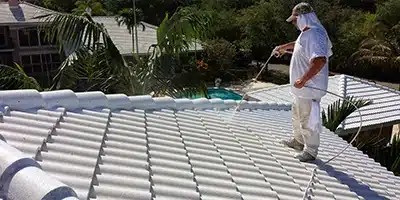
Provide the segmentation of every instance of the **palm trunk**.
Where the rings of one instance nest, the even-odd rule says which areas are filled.
[[[136,3],[135,1],[137,0],[133,0],[133,4],[134,18],[134,27],[135,31],[136,45],[136,50],[137,54],[139,54],[138,43],[137,29],[137,25],[136,12]]]
[[[133,26],[131,31],[132,41],[132,53],[135,53],[135,38],[134,34],[134,30]]]

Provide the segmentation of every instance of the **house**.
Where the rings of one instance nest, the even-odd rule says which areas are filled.
[[[390,134],[392,133],[393,125],[400,124],[400,91],[398,91],[363,80],[362,79],[347,75],[337,75],[329,77],[328,90],[329,91],[344,97],[348,97],[353,96],[357,98],[368,99],[373,101],[372,105],[367,106],[360,108],[363,121],[363,132],[367,133],[386,134],[390,139]],[[283,85],[281,86],[255,91],[249,93],[250,99],[264,101],[270,103],[288,103],[292,102],[292,97],[290,94],[290,85]],[[359,128],[360,120],[358,112],[354,112],[338,127],[337,132],[340,135],[345,136],[353,134]],[[321,107],[326,111],[329,105],[338,100],[340,98],[330,94],[327,94],[321,101]]]
[[[317,172],[312,198],[316,200],[325,199],[400,199],[400,177],[395,176],[356,148],[350,147],[330,163],[323,166],[321,164],[337,154],[348,144],[339,137],[326,129],[321,135],[320,153],[315,163],[302,163],[294,158],[294,151],[280,144],[279,140],[289,138],[291,134],[291,121],[290,104],[271,104],[264,102],[242,102],[237,112],[233,113],[239,102],[226,100],[154,98],[147,96],[127,96],[123,94],[106,95],[100,92],[75,93],[69,90],[41,92],[34,90],[17,90],[15,91],[0,91],[0,166],[0,198],[5,199],[32,200],[47,199],[64,200],[80,199],[145,200],[168,199],[181,200],[185,199],[198,200],[258,200],[263,199],[300,200],[308,183],[311,170],[318,164],[321,168]]]
[[[15,62],[23,66],[26,73],[32,75],[37,75],[47,71],[51,71],[57,68],[61,63],[61,59],[58,51],[57,46],[44,40],[44,35],[38,30],[39,20],[33,18],[53,11],[25,2],[20,2],[17,0],[10,0],[7,2],[0,2],[0,64],[11,65]]]
[[[53,12],[55,12],[27,2],[15,0],[10,0],[7,2],[0,2],[0,64],[13,65],[14,62],[23,66],[26,73],[30,75],[42,74],[44,72],[57,69],[61,63],[62,59],[59,54],[58,47],[54,43],[50,43],[44,40],[44,35],[38,30],[38,26],[41,22],[37,19],[32,18]],[[114,17],[94,17],[95,21],[104,25],[112,39],[123,56],[131,56],[132,52],[132,37],[124,25],[119,27]],[[139,53],[143,55],[147,53],[150,46],[157,43],[156,32],[157,27],[143,22],[146,29],[138,31]]]
[[[37,19],[32,18],[55,12],[27,2],[15,0],[10,0],[7,2],[0,2],[0,64],[13,65],[14,62],[20,64],[28,75],[41,75],[45,72],[57,69],[61,63],[63,55],[59,56],[58,46],[44,40],[44,34],[38,31],[38,26],[41,22]],[[104,25],[114,43],[122,55],[126,57],[131,57],[133,51],[132,40],[132,36],[124,25],[119,26],[114,16],[95,16],[93,20]],[[157,43],[157,27],[141,21],[141,24],[138,28],[138,37],[139,55],[147,55],[151,46]],[[194,51],[201,50],[201,46],[197,45],[189,49]]]

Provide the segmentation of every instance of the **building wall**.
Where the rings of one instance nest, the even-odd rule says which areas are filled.
[[[27,74],[34,75],[38,75],[44,72],[51,71],[58,67],[60,63],[61,59],[56,46],[46,41],[43,36],[45,34],[40,34],[36,26],[14,26],[16,27],[11,26],[5,27],[3,25],[2,30],[6,29],[7,34],[4,36],[7,38],[8,44],[0,48],[1,55],[10,59],[10,53],[12,56],[12,61],[21,65],[24,69]]]

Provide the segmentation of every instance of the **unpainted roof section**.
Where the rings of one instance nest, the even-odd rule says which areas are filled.
[[[362,116],[364,130],[370,129],[385,123],[393,124],[400,123],[400,92],[387,87],[372,83],[362,79],[347,75],[336,75],[329,78],[328,91],[332,92],[341,96],[348,97],[353,96],[357,98],[368,99],[372,100],[374,102],[372,105],[366,106],[360,109]],[[281,86],[249,92],[249,96],[255,99],[271,103],[283,103],[287,104],[291,103],[293,98],[290,93],[290,85],[283,85]],[[349,116],[347,118],[338,128],[339,133],[344,134],[349,133],[353,130],[359,128],[360,120],[358,112],[354,112]],[[321,107],[326,111],[329,105],[338,100],[340,98],[330,94],[328,94],[322,98]]]

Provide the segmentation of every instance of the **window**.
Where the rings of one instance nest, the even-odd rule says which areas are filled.
[[[55,39],[53,42],[49,42],[47,36],[46,38],[46,34],[42,31],[39,32],[40,40],[40,45],[42,46],[51,45],[55,44]]]
[[[6,46],[7,44],[7,27],[0,27],[0,46]]]
[[[13,57],[12,53],[0,53],[0,64],[9,65],[13,65]]]
[[[19,36],[20,46],[39,46],[39,37],[38,30],[35,28],[27,28],[23,29],[19,29]]]
[[[21,56],[21,60],[22,66],[23,66],[26,73],[38,73],[57,70],[56,69],[60,66],[61,62],[60,55],[56,53],[52,53],[54,54],[45,54],[29,55]]]

